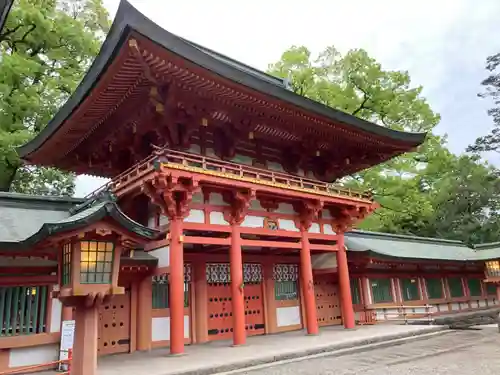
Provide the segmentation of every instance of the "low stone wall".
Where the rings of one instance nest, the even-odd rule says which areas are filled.
[[[459,313],[455,313],[451,315],[446,315],[437,317],[433,320],[435,325],[446,325],[453,329],[467,328],[476,325],[498,324],[499,320],[500,308],[493,308],[491,309],[482,310],[467,312]]]

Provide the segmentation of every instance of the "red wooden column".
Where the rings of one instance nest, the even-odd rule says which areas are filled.
[[[151,276],[149,275],[138,281],[137,305],[138,305],[136,330],[137,334],[137,350],[142,351],[146,351],[151,349],[152,331],[152,283]]]
[[[319,333],[319,329],[317,319],[316,302],[315,297],[313,277],[310,246],[307,234],[307,230],[304,226],[301,231],[302,233],[301,242],[302,246],[300,252],[300,267],[301,283],[303,298],[305,305],[306,323],[307,333],[310,335],[316,335]]]
[[[365,276],[360,277],[361,288],[361,292],[364,308],[371,304],[370,292],[369,288],[370,288],[369,278]]]
[[[352,301],[349,272],[348,268],[347,255],[344,240],[344,232],[337,233],[338,237],[337,265],[338,269],[339,283],[342,314],[345,329],[351,329],[355,327],[355,322],[354,311]]]
[[[70,306],[64,306],[63,304],[62,308],[62,312],[61,325],[63,321],[73,320],[73,308]]]
[[[196,335],[196,343],[204,343],[209,341],[208,336],[208,323],[207,319],[208,315],[207,310],[207,286],[206,267],[206,263],[203,259],[198,259],[193,263],[194,271],[194,280],[195,312],[194,316],[195,320],[194,324]]]
[[[231,291],[233,322],[233,346],[244,345],[246,341],[245,320],[243,264],[242,255],[241,242],[240,225],[243,221],[249,206],[251,200],[255,198],[255,191],[249,190],[247,191],[233,191],[228,202],[231,205],[228,219],[231,224],[231,244],[229,254],[230,264]]]
[[[98,334],[98,307],[94,306],[95,305],[88,307],[83,304],[77,306],[74,313],[75,325],[75,333],[73,349],[73,357],[71,367],[71,375],[93,375],[97,373]]]
[[[188,180],[173,176],[166,170],[164,170],[162,164],[156,165],[154,179],[142,182],[142,192],[150,198],[152,202],[160,207],[163,214],[169,217],[169,260],[170,264],[169,287],[170,322],[170,353],[173,355],[179,355],[184,353],[184,265],[183,242],[183,220],[189,213],[189,205],[192,200],[193,194],[200,189],[197,179]]]
[[[245,322],[245,317],[243,283],[243,266],[241,244],[240,228],[238,223],[234,222],[232,224],[230,256],[230,269],[231,285],[233,324],[233,346],[244,345],[246,341]]]
[[[170,251],[169,255],[170,263],[169,289],[170,321],[170,353],[175,355],[184,354],[184,262],[182,238],[182,217],[176,216],[170,220]]]

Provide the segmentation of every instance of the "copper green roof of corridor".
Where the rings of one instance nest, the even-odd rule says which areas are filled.
[[[425,260],[448,261],[483,261],[493,259],[500,259],[500,243],[476,245],[473,249],[469,247],[461,241],[393,234],[355,230],[350,232],[346,233],[346,245],[349,251],[358,252],[364,252],[375,256],[393,258],[404,260]]]

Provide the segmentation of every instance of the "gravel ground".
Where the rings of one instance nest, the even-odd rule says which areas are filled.
[[[243,372],[237,372],[240,374],[257,375],[284,375],[288,374],[299,375],[355,375],[359,374],[368,375],[452,375],[479,375],[500,374],[500,335],[497,328],[485,327],[481,329],[457,331],[425,340],[338,357],[326,357],[311,359]]]

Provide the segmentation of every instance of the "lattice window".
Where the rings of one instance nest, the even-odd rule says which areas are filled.
[[[452,278],[448,278],[448,283],[450,292],[450,296],[453,298],[463,297],[464,295],[464,291],[462,281],[460,277],[450,277]]]
[[[81,258],[80,283],[85,284],[102,284],[111,283],[111,279],[113,266],[114,246],[113,242],[85,241],[80,242],[81,249]]]
[[[279,301],[282,300],[294,300],[298,299],[298,295],[299,291],[298,286],[298,265],[292,264],[275,264],[273,268],[273,276],[275,287],[275,300]]]
[[[496,296],[497,294],[497,285],[492,283],[486,283],[486,290],[487,294],[491,296],[491,295]]]
[[[220,283],[230,283],[230,269],[229,264],[223,263],[206,263],[206,273],[207,283],[211,284]]]
[[[42,333],[46,332],[46,312],[48,297],[48,286],[18,286],[14,287],[0,287],[0,337],[7,336],[28,335]]]
[[[208,284],[221,283],[230,283],[231,280],[230,275],[230,265],[226,263],[206,263],[206,275]],[[255,283],[260,283],[262,280],[262,267],[260,264],[246,263],[243,266],[243,275],[244,283],[250,284]]]
[[[481,296],[482,294],[481,284],[481,280],[477,279],[468,279],[467,282],[470,294],[470,296],[477,297]]]
[[[379,278],[381,279],[370,279],[371,286],[373,298],[373,303],[382,303],[393,302],[393,297],[391,287],[391,282],[389,278],[383,278],[385,279]]]
[[[170,307],[169,300],[170,289],[169,280],[169,274],[163,274],[159,275],[152,276],[152,309],[164,309]],[[191,278],[192,272],[190,264],[184,264],[184,307],[189,307],[189,295]]]
[[[357,278],[351,278],[350,283],[351,291],[352,303],[355,304],[361,304],[361,297],[360,284],[360,280]]]
[[[427,294],[429,299],[440,299],[444,298],[442,279],[440,278],[429,278],[425,280],[425,282],[427,290]]]
[[[69,285],[71,282],[71,269],[72,247],[72,243],[68,243],[64,245],[63,250],[62,268],[61,283],[63,285]]]
[[[257,284],[262,282],[263,275],[262,268],[261,264],[250,263],[246,263],[244,264],[243,265],[243,275],[244,283],[249,284]]]
[[[192,269],[191,264],[184,264],[184,279],[185,283],[187,283],[191,282],[192,278]]]
[[[488,261],[485,263],[486,273],[488,277],[500,277],[500,262],[497,260],[493,261]]]
[[[169,289],[168,276],[166,273],[161,275],[156,275],[152,277],[152,309],[160,309],[169,308]]]
[[[403,301],[410,301],[419,300],[420,298],[419,288],[418,283],[418,279],[416,278],[406,278],[400,280],[401,289],[402,297]]]

